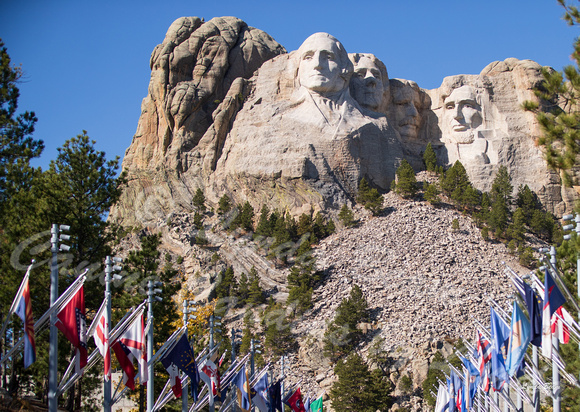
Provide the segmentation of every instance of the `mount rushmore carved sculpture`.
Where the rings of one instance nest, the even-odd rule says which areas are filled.
[[[307,38],[298,50],[288,53],[267,34],[233,17],[214,18],[206,23],[195,17],[180,18],[171,25],[164,41],[152,52],[149,94],[143,101],[137,131],[123,161],[129,184],[119,204],[111,212],[111,217],[127,224],[151,222],[176,210],[191,211],[191,200],[197,188],[202,188],[209,202],[215,204],[224,193],[237,203],[248,201],[257,209],[263,204],[296,214],[318,210],[337,211],[343,203],[351,203],[363,176],[380,191],[387,191],[402,160],[406,158],[416,171],[423,169],[422,154],[427,144],[432,143],[443,166],[459,160],[463,163],[474,185],[481,190],[488,190],[499,166],[506,165],[515,188],[524,183],[535,191],[549,210],[562,214],[573,203],[574,195],[571,190],[562,188],[557,174],[549,170],[535,141],[540,132],[533,114],[521,110],[522,102],[535,98],[532,89],[541,83],[540,65],[532,61],[512,59],[491,63],[478,75],[458,75],[445,78],[439,88],[426,91],[410,80],[389,79],[386,65],[371,53],[348,53],[338,39],[326,33],[316,33]]]

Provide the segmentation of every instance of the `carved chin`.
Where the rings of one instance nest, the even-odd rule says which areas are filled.
[[[455,140],[456,143],[461,144],[470,144],[474,142],[474,134],[472,130],[467,130],[469,131],[461,132],[455,132],[451,134],[452,139]]]

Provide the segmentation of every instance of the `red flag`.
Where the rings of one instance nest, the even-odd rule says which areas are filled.
[[[294,412],[306,412],[302,399],[302,395],[301,394],[299,386],[296,390],[285,402]]]
[[[483,372],[484,370],[485,364],[491,360],[492,353],[491,350],[491,343],[478,331],[476,331],[477,347],[477,359],[480,376],[483,376]]]
[[[109,337],[108,333],[109,329],[109,323],[107,317],[107,310],[104,310],[102,315],[98,322],[93,336],[96,345],[102,355],[104,359],[104,372],[105,380],[109,381],[111,377],[111,370],[110,372],[111,363],[109,343]]]
[[[63,307],[57,315],[57,320],[55,326],[60,330],[76,349],[76,361],[75,370],[78,374],[82,368],[87,364],[86,326],[84,296],[84,286],[81,287],[72,298],[67,305]]]
[[[172,362],[170,366],[166,368],[169,374],[170,382],[172,389],[173,392],[176,398],[180,398],[182,395],[182,389],[181,380],[179,374],[179,370],[177,366],[174,364]]]
[[[147,363],[143,317],[143,316],[141,313],[132,324],[118,339],[112,346],[118,360],[124,372],[123,381],[128,388],[135,389],[134,380],[136,373],[132,363],[135,358],[139,363],[139,369],[141,374],[140,383],[145,384],[148,378]]]
[[[27,276],[23,282],[22,294],[15,313],[22,319],[24,326],[24,363],[26,369],[36,360],[36,350],[34,332],[34,321],[32,311],[32,307],[28,277]]]
[[[559,307],[556,312],[552,317],[552,334],[557,334],[560,344],[566,344],[569,342],[570,332],[567,324],[563,322],[572,323],[573,319],[567,311],[563,307]]]

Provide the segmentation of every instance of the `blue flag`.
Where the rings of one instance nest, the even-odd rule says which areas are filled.
[[[473,404],[473,400],[475,396],[480,379],[480,375],[479,371],[473,364],[470,360],[464,357],[460,357],[460,358],[468,372],[468,380],[464,383],[464,387],[463,396],[465,406],[468,408]]]
[[[525,355],[528,345],[530,341],[531,329],[530,323],[517,303],[514,301],[513,306],[509,346],[506,367],[509,376],[513,376],[519,367]]]
[[[545,271],[545,287],[547,290],[544,295],[548,297],[550,308],[550,317],[556,312],[558,308],[564,304],[566,300],[550,274],[546,268]]]
[[[268,400],[268,377],[266,372],[256,383],[251,389],[251,394],[252,400],[255,406],[262,412],[268,412],[270,407]]]
[[[493,388],[497,391],[501,390],[502,386],[508,378],[502,348],[509,339],[509,327],[505,323],[496,313],[492,307],[490,319],[491,326],[492,356],[491,361],[492,367],[491,372]]]
[[[192,396],[196,402],[197,400],[197,391],[199,383],[199,374],[194,352],[190,345],[186,335],[184,333],[181,338],[169,353],[165,355],[161,361],[164,366],[169,365],[172,363],[189,376]]]
[[[541,347],[542,333],[542,309],[543,305],[542,300],[532,287],[526,283],[524,283],[525,294],[524,297],[530,319],[531,328],[530,335],[531,333],[530,340],[533,345],[537,347]]]
[[[270,398],[270,412],[282,411],[282,405],[281,386],[281,382],[280,380],[273,384],[272,384],[268,390]]]
[[[247,378],[245,364],[240,370],[234,379],[233,383],[237,386],[238,400],[240,408],[246,410],[250,410],[251,408],[250,392],[249,383]]]

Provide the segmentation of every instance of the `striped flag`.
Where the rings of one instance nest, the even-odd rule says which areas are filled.
[[[135,389],[134,380],[136,374],[133,364],[133,360],[137,359],[139,364],[139,370],[141,375],[140,384],[146,384],[148,376],[146,346],[145,341],[143,313],[141,313],[127,330],[119,337],[117,341],[113,343],[112,348],[124,372],[123,377],[124,384],[131,389]]]
[[[485,364],[491,360],[492,354],[492,350],[491,343],[478,331],[476,331],[476,335],[477,349],[476,347],[477,354],[476,356],[478,369],[481,377],[483,373],[485,366]]]
[[[565,303],[565,299],[552,277],[547,269],[545,269],[544,292],[544,304],[542,316],[542,355],[551,359],[552,353],[552,331],[551,320],[552,316],[557,310],[561,306]]]
[[[106,381],[110,381],[111,377],[111,363],[109,341],[109,332],[110,328],[107,310],[104,310],[98,322],[93,335],[94,340],[96,345],[104,359],[104,376]]]

